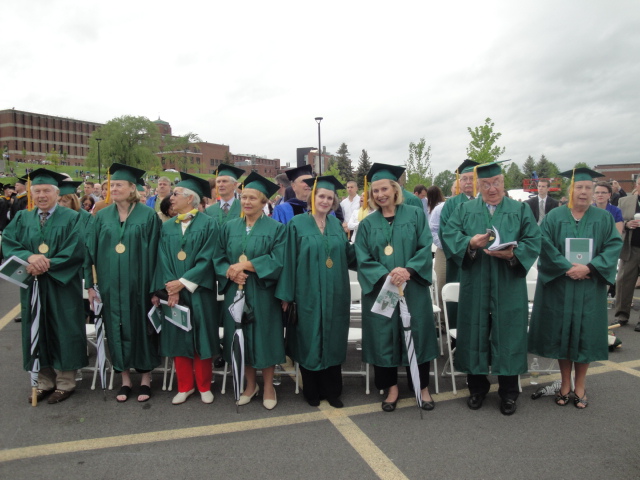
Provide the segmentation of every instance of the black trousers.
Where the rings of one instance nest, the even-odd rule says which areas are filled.
[[[307,401],[317,401],[325,399],[331,400],[338,399],[342,392],[342,380],[341,365],[335,365],[322,370],[316,371],[309,370],[301,366],[299,367],[303,382],[303,392],[304,396]]]
[[[392,386],[397,385],[398,381],[398,371],[397,367],[382,367],[374,365],[375,385],[377,390],[386,390]],[[420,378],[420,388],[421,390],[429,386],[430,374],[429,376],[430,362],[417,365],[418,367]],[[406,367],[409,388],[412,390],[414,389],[410,371],[410,367]]]
[[[517,374],[512,376],[498,376],[499,389],[498,393],[501,398],[505,400],[517,400],[519,395],[518,382],[518,378]],[[471,395],[475,394],[486,395],[489,391],[490,387],[490,383],[486,375],[477,375],[467,374],[467,381],[469,389]]]

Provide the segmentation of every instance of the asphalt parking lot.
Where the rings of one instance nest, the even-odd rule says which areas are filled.
[[[471,412],[466,405],[467,392],[463,376],[456,379],[458,394],[453,395],[450,377],[439,377],[440,394],[434,395],[436,409],[421,416],[404,382],[400,385],[403,399],[393,414],[380,411],[381,395],[372,388],[366,395],[363,376],[345,376],[343,400],[346,408],[334,409],[324,402],[317,408],[310,407],[295,391],[293,379],[285,375],[277,389],[279,405],[272,411],[265,410],[259,397],[237,413],[230,384],[226,394],[221,394],[221,375],[216,375],[213,387],[215,403],[205,406],[196,395],[180,406],[172,406],[171,399],[176,392],[162,391],[162,373],[154,374],[153,396],[148,403],[138,403],[134,397],[122,405],[115,401],[118,379],[114,391],[91,390],[91,373],[86,371],[73,396],[62,404],[32,407],[26,402],[30,391],[29,375],[21,367],[20,324],[14,322],[19,289],[0,281],[0,479],[44,478],[95,479],[203,478],[264,479],[339,479],[506,478],[571,479],[636,478],[640,477],[638,397],[640,390],[640,333],[632,331],[637,319],[616,331],[623,344],[607,360],[593,365],[586,383],[590,404],[586,410],[556,406],[550,397],[530,400],[538,385],[531,385],[529,376],[523,376],[517,414],[510,417],[500,415],[496,384],[481,410]],[[352,345],[345,370],[360,370],[360,352]],[[559,378],[557,374],[541,375],[538,381],[544,386]],[[437,364],[441,371],[444,361],[442,357]]]

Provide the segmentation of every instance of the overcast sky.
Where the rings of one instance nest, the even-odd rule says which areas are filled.
[[[174,134],[196,133],[205,141],[230,145],[231,152],[263,155],[295,164],[295,148],[317,145],[316,116],[322,116],[322,143],[333,153],[343,141],[348,145],[355,169],[361,150],[366,149],[374,162],[405,164],[409,142],[425,137],[432,150],[433,173],[455,168],[465,157],[470,138],[467,128],[481,125],[491,116],[506,152],[501,158],[511,158],[521,166],[529,154],[537,160],[542,153],[564,170],[579,161],[594,164],[640,162],[640,6],[639,0],[406,2],[336,1],[211,2],[119,1],[0,0],[0,109],[9,108],[104,123],[117,116],[133,115],[169,121]]]

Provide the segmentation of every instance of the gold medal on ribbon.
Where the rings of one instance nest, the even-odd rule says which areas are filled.
[[[387,245],[384,249],[384,251],[385,255],[389,256],[393,254],[393,247],[391,245]]]
[[[248,261],[248,257],[245,254],[241,254],[239,257],[239,262],[244,262]]]
[[[49,250],[49,248],[47,244],[45,243],[43,243],[39,245],[38,250],[41,254],[46,254]]]
[[[333,266],[333,262],[331,258],[327,258],[326,263],[327,268],[332,268]]]
[[[187,258],[187,254],[182,249],[177,255],[178,260],[183,261]]]
[[[125,252],[126,248],[123,243],[118,243],[115,248],[115,251],[119,254],[121,254]]]

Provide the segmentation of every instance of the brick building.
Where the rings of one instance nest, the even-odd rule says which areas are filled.
[[[21,111],[13,109],[0,110],[0,147],[11,162],[23,162],[38,163],[46,159],[47,154],[53,151],[57,152],[60,157],[60,163],[64,165],[83,166],[89,149],[89,138],[93,131],[103,125],[98,123]]]
[[[248,174],[254,171],[263,176],[269,178],[274,178],[277,174],[281,173],[280,159],[269,159],[263,156],[247,154],[232,154],[232,162],[236,167],[244,170],[246,174]]]
[[[189,145],[185,150],[179,151],[171,151],[163,149],[158,155],[161,159],[162,169],[173,169],[186,171],[189,173],[213,174],[220,163],[231,161],[230,146],[206,142],[197,142]],[[159,118],[152,122],[158,126],[162,139],[164,145],[167,141],[167,137],[172,137],[172,130],[169,123]]]
[[[318,149],[314,147],[296,148],[296,166],[300,167],[308,164],[313,166],[313,171],[319,174],[325,171],[332,156],[326,153],[326,147],[323,147],[322,155],[318,155]],[[319,164],[319,160],[322,160],[322,164]]]
[[[627,192],[631,192],[635,187],[636,178],[640,173],[640,163],[631,163],[629,164],[603,164],[594,166],[594,170],[605,175],[604,178],[596,179],[599,180],[608,181],[617,180],[622,187]]]

